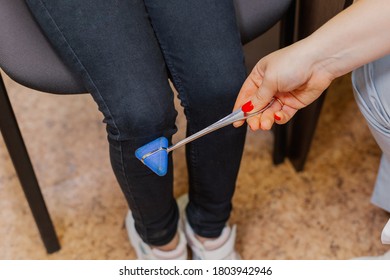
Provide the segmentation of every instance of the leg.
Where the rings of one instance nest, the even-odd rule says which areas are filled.
[[[293,43],[294,43],[295,18],[296,8],[296,0],[293,0],[290,5],[286,13],[282,19],[280,24],[279,45],[280,48],[283,48]],[[273,163],[276,165],[284,162],[287,152],[288,137],[289,137],[288,131],[290,126],[290,123],[282,125],[274,125],[273,128],[274,137],[273,158]]]
[[[383,58],[366,65],[354,71],[352,75],[352,82],[356,101],[364,117],[365,117],[370,130],[376,141],[382,151],[382,156],[373,194],[371,199],[372,203],[390,213],[390,97],[389,93],[390,89],[390,55]],[[390,244],[390,219],[382,230],[381,240],[383,244]],[[390,260],[390,250],[383,255],[379,256],[366,256],[357,259],[380,260]]]
[[[288,156],[296,171],[303,171],[305,163],[310,150],[310,148],[314,135],[315,131],[320,115],[321,110],[325,99],[326,93],[323,93],[318,99],[308,106],[298,111],[291,122],[291,133],[288,146]]]
[[[178,211],[173,197],[172,182],[172,159],[169,160],[169,174],[164,177],[158,177],[133,156],[135,149],[160,136],[170,137],[176,132],[175,121],[177,113],[174,108],[173,95],[168,83],[165,64],[142,0],[129,1],[79,0],[59,1],[55,0],[42,0],[40,1],[27,1],[33,13],[47,35],[62,57],[83,80],[86,87],[92,95],[104,117],[104,121],[107,125],[108,138],[110,146],[110,155],[112,166],[133,214],[137,231],[146,243],[157,246],[166,244],[176,235],[178,216]]]
[[[383,153],[372,199],[374,204],[390,212],[390,94],[390,73],[389,69],[390,65],[390,55],[354,71],[352,77],[353,86],[356,100],[362,113],[366,119],[369,127],[375,139]]]
[[[232,1],[208,0],[189,0],[185,1],[175,0],[160,1],[152,0],[145,0],[146,6],[174,84],[178,91],[187,119],[187,133],[192,134],[211,124],[231,112],[238,92],[246,76],[244,61],[238,30],[236,25],[234,7]],[[218,237],[229,218],[232,207],[231,203],[244,144],[246,128],[236,129],[230,126],[210,134],[191,143],[186,146],[187,161],[189,169],[190,190],[189,195],[190,201],[186,211],[190,224],[198,235],[211,238]]]
[[[33,215],[42,239],[48,253],[52,253],[57,251],[61,248],[53,225],[40,189],[37,179],[21,134],[4,85],[1,75],[0,76],[0,110],[1,114],[0,123],[0,129],[1,131],[17,174]]]

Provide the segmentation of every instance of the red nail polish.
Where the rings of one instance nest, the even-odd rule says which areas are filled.
[[[280,119],[281,121],[281,117],[277,116],[279,115],[274,114],[274,119],[279,121]]]
[[[248,102],[244,104],[241,108],[241,110],[245,113],[247,113],[253,110],[254,107],[251,101],[248,101]]]

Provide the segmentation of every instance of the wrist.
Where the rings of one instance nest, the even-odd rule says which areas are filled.
[[[316,38],[310,36],[300,41],[302,42],[301,51],[302,61],[306,61],[308,65],[309,69],[311,69],[310,73],[314,76],[321,77],[330,81],[332,81],[336,78],[344,74],[342,69],[340,67],[342,59],[341,56],[335,55],[330,48],[327,48],[325,42],[320,41]]]

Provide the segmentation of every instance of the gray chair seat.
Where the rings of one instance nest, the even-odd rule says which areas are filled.
[[[282,19],[288,9],[293,1],[291,0],[234,0],[239,29],[240,29],[241,39],[242,43],[245,44],[249,42],[258,37],[268,30],[279,21]]]
[[[15,81],[27,87],[41,91],[52,93],[64,94],[69,93],[81,93],[85,92],[84,87],[78,78],[71,73],[54,51],[32,16],[23,0],[0,0],[0,68]]]
[[[23,0],[0,0],[0,66],[13,80],[27,87],[45,92],[61,94],[72,93],[81,93],[85,92],[84,87],[78,78],[70,72],[54,51],[36,23]],[[243,45],[259,36],[279,21],[290,5],[293,0],[235,0],[238,23],[240,29]]]

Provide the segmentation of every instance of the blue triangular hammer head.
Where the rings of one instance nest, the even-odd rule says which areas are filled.
[[[168,142],[167,138],[163,137],[154,140],[137,149],[135,153],[136,157],[143,162],[143,164],[150,168],[154,172],[158,175],[162,176],[166,175],[167,171],[168,163],[168,151],[167,153]]]

